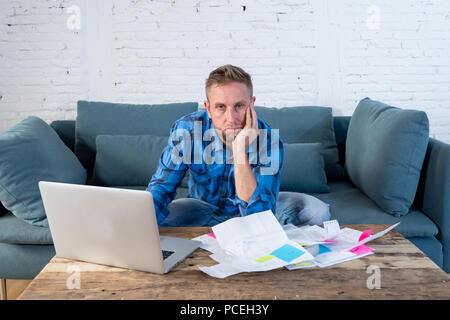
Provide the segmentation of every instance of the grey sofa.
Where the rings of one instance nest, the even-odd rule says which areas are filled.
[[[385,212],[351,182],[347,174],[341,179],[327,181],[331,192],[325,193],[310,193],[325,202],[330,204],[332,219],[338,219],[340,224],[392,224],[401,221],[397,229],[401,233],[421,250],[433,261],[447,272],[450,272],[450,146],[430,137],[421,173],[420,180],[414,202],[408,214],[400,217],[396,217]],[[13,279],[33,279],[56,253],[54,247],[47,239],[51,238],[50,230],[44,227],[34,226],[21,220],[0,205],[0,278]],[[335,116],[332,120],[340,165],[345,169],[346,140],[351,116]],[[74,153],[76,146],[76,140],[77,120],[60,120],[52,122],[51,126],[68,148]],[[188,192],[185,183],[177,189],[177,198],[187,197]],[[95,161],[95,154],[91,154],[85,161]],[[166,126],[161,129],[168,132],[170,126]],[[147,186],[142,185],[133,188],[144,189]],[[33,241],[27,241],[32,234]]]

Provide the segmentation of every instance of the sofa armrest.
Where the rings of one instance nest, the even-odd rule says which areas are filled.
[[[421,185],[418,191],[422,193],[422,211],[435,222],[439,229],[439,234],[435,237],[443,244],[443,252],[444,256],[443,267],[446,272],[450,272],[450,145],[435,139],[430,138],[422,170],[422,178]]]

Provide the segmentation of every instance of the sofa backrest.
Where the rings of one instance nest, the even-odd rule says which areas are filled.
[[[348,128],[350,122],[351,116],[333,116],[333,122],[335,134],[336,141],[339,153],[339,160],[340,164],[344,167],[345,159],[345,144]],[[62,140],[70,150],[74,151],[75,145],[75,132],[76,120],[55,120],[49,125],[55,130]]]
[[[77,115],[75,137],[75,154],[86,169],[89,177],[91,177],[93,172],[97,150],[96,138],[100,135],[142,135],[169,136],[170,129],[174,122],[186,115],[198,110],[198,102],[188,102],[157,104],[135,104],[103,102],[78,100],[77,105]]]
[[[333,119],[334,131],[339,154],[339,161],[342,167],[345,168],[345,148],[347,133],[351,117],[352,116],[335,116]],[[70,150],[74,151],[75,143],[75,130],[76,120],[55,120],[50,124]],[[424,167],[422,171],[414,204],[417,208],[422,208],[423,196],[425,185],[425,178],[429,155],[428,151],[424,161]],[[430,142],[440,142],[430,138]]]

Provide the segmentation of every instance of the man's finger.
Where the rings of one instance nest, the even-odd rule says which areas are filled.
[[[252,127],[256,129],[257,131],[258,129],[258,122],[256,112],[253,105],[251,106],[252,118]]]
[[[247,128],[251,128],[252,126],[251,112],[250,108],[251,107],[247,108],[246,113],[246,120],[245,127]]]

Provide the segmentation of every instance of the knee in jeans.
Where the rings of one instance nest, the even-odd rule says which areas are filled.
[[[300,224],[307,225],[305,224],[312,225],[322,225],[324,221],[330,220],[331,215],[329,205],[322,201],[312,196],[307,196],[303,210],[299,212],[298,216]]]
[[[172,201],[168,206],[169,214],[165,220],[159,226],[203,226],[209,221],[210,217],[213,213],[214,208],[209,204],[198,199],[192,198],[183,198]]]
[[[312,225],[321,225],[326,221],[330,220],[331,214],[330,215],[329,205],[324,203],[322,204],[324,205],[319,205],[312,207],[304,208],[309,211],[309,215],[308,215],[310,218],[307,224]]]

